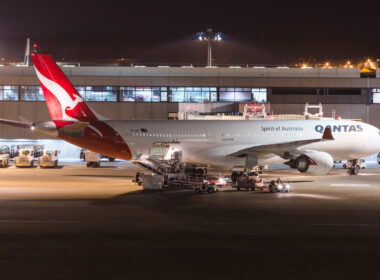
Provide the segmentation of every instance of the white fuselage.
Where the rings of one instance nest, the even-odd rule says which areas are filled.
[[[155,143],[170,143],[171,148],[182,151],[183,161],[225,166],[244,165],[244,158],[231,155],[243,150],[260,146],[312,139],[321,139],[326,126],[330,127],[334,140],[321,141],[297,147],[298,152],[313,150],[329,153],[335,160],[344,160],[361,158],[380,151],[380,138],[379,129],[368,124],[356,121],[342,120],[321,120],[278,120],[206,121],[202,120],[186,121],[105,121],[119,133],[128,145],[134,157],[147,156]],[[278,155],[277,151],[274,147],[272,151],[257,152],[258,165],[279,163],[286,160]]]

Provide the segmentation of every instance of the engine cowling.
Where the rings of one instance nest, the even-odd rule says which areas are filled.
[[[315,151],[310,151],[303,154],[295,159],[295,165],[298,171],[309,174],[316,175],[321,175],[328,174],[331,169],[332,169],[333,165],[333,159],[330,154],[325,152]]]

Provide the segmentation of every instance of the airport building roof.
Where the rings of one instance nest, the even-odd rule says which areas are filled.
[[[177,77],[181,76],[190,77],[275,77],[316,78],[322,77],[335,78],[360,78],[360,69],[328,68],[295,68],[279,67],[275,68],[255,67],[247,68],[238,66],[222,67],[194,67],[190,66],[176,67],[161,66],[155,67],[136,66],[128,67],[84,66],[64,65],[62,68],[65,74],[71,76],[111,76],[115,77],[126,76],[173,76]],[[34,76],[35,74],[33,67],[0,66],[0,75],[5,75]]]

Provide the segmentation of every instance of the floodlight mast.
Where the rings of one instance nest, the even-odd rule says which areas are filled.
[[[213,29],[209,28],[208,27],[207,32],[200,32],[198,37],[200,41],[207,40],[208,42],[208,53],[207,66],[210,67],[212,66],[212,40],[219,41],[222,39],[221,34],[222,33],[215,33],[214,34]]]

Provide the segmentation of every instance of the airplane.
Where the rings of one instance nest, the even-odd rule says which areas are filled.
[[[183,162],[209,165],[222,168],[245,167],[247,170],[255,166],[279,163],[285,163],[305,174],[328,174],[332,168],[334,160],[358,159],[380,151],[380,132],[378,128],[362,122],[347,120],[321,119],[317,120],[211,120],[107,120],[89,107],[48,53],[31,52],[31,56],[45,99],[51,119],[50,121],[30,123],[1,119],[0,123],[41,132],[64,140],[78,146],[115,158],[127,160],[136,160],[147,158],[155,145],[162,145],[168,148],[170,152],[181,151]]]

